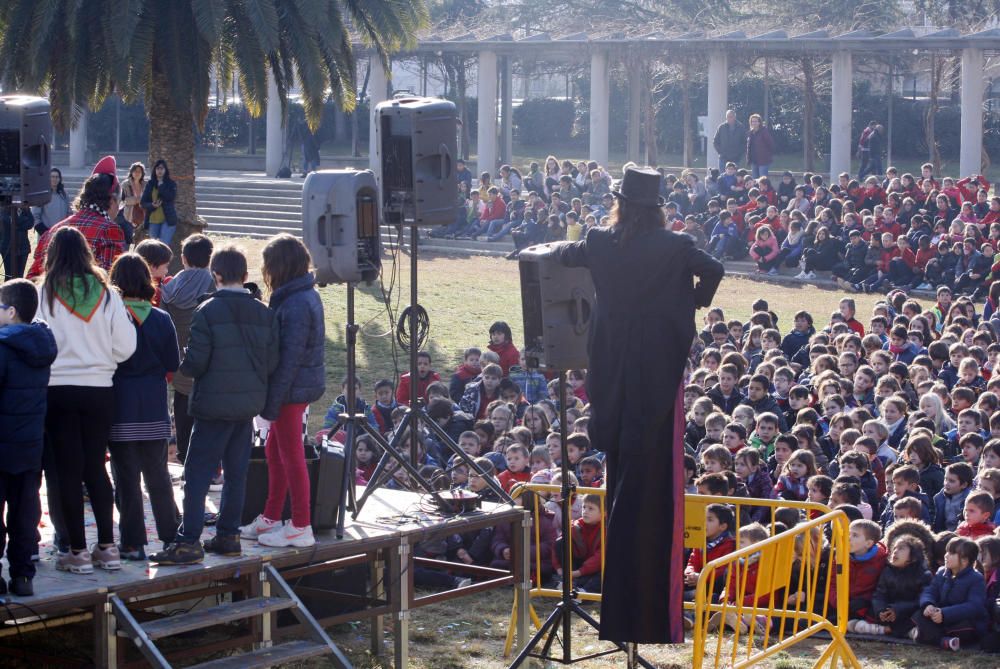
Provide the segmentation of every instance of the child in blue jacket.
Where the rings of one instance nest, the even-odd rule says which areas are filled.
[[[36,531],[41,515],[39,493],[47,396],[51,365],[58,353],[54,335],[44,323],[32,323],[39,301],[35,286],[25,279],[14,279],[0,286],[0,556],[6,545],[10,580],[9,584],[0,579],[0,596],[9,591],[20,597],[33,596],[32,580],[36,572],[31,556],[38,551]],[[4,506],[6,506],[6,527],[4,523]]]
[[[916,626],[910,635],[914,640],[926,645],[937,645],[946,650],[959,650],[960,644],[978,641],[987,630],[986,587],[983,575],[973,567],[980,551],[977,544],[971,540],[963,537],[954,537],[947,544],[944,566],[939,569],[930,584],[922,590],[918,611],[911,617]]]

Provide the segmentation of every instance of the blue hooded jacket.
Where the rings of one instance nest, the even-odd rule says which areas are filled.
[[[44,424],[47,406],[47,395],[51,365],[57,356],[57,344],[47,324],[40,323],[18,324],[0,327],[0,471],[11,474],[41,470]]]
[[[310,273],[294,279],[276,289],[269,300],[280,327],[280,363],[269,379],[267,401],[260,415],[267,420],[276,420],[281,408],[285,404],[311,403],[321,398],[325,391],[325,369],[324,362],[325,328],[322,303],[316,290],[314,276]]]

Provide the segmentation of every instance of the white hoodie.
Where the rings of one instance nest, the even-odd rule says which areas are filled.
[[[39,286],[39,318],[47,322],[55,337],[58,349],[58,355],[51,368],[49,386],[112,387],[112,379],[118,364],[128,359],[135,351],[137,344],[136,330],[119,294],[113,289],[108,290],[89,322],[75,315],[58,300],[53,300],[53,307],[50,311],[46,290]]]

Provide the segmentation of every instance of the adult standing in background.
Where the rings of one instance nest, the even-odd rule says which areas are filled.
[[[32,207],[31,211],[34,217],[34,228],[39,237],[50,228],[70,215],[70,202],[63,183],[61,171],[57,168],[52,168],[50,172],[50,184],[52,196],[48,203],[40,207]]]
[[[144,188],[141,200],[141,204],[148,214],[148,229],[150,238],[158,239],[169,246],[175,233],[178,219],[174,202],[177,191],[176,184],[170,177],[168,166],[165,160],[161,159],[154,164],[153,175]]]
[[[882,158],[882,154],[884,143],[884,127],[880,124],[875,124],[871,132],[868,137],[868,160],[867,169],[862,171],[862,180],[866,174],[874,175],[880,178],[884,177]]]
[[[769,165],[773,162],[774,146],[774,140],[772,135],[760,115],[755,113],[750,116],[749,120],[750,128],[746,136],[746,162],[751,166],[753,179],[763,176],[768,176]]]
[[[48,242],[55,232],[64,227],[74,227],[83,233],[93,254],[96,264],[104,270],[109,271],[114,261],[126,249],[126,241],[122,229],[115,221],[119,208],[121,190],[116,174],[116,162],[113,156],[106,156],[97,163],[91,176],[87,178],[73,205],[75,213],[49,228],[39,239],[35,247],[32,264],[27,275],[27,279],[34,279],[42,275],[45,267]]]
[[[130,166],[128,176],[122,187],[122,196],[121,203],[124,218],[133,226],[133,241],[137,244],[146,237],[145,228],[146,211],[142,207],[141,202],[146,183],[145,176],[145,166],[140,162],[135,162]]]
[[[724,173],[726,163],[731,162],[739,164],[745,152],[747,132],[745,126],[738,121],[735,111],[731,109],[726,112],[726,121],[719,125],[713,139],[713,145],[718,154],[718,166],[720,173]]]

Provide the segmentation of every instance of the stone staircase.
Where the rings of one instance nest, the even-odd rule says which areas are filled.
[[[207,222],[209,233],[239,237],[266,238],[279,233],[286,232],[297,235],[301,235],[301,207],[302,179],[277,180],[260,176],[235,176],[199,176],[196,183],[196,193],[199,216]],[[73,196],[78,193],[83,181],[82,177],[65,176],[64,181],[67,191]]]

